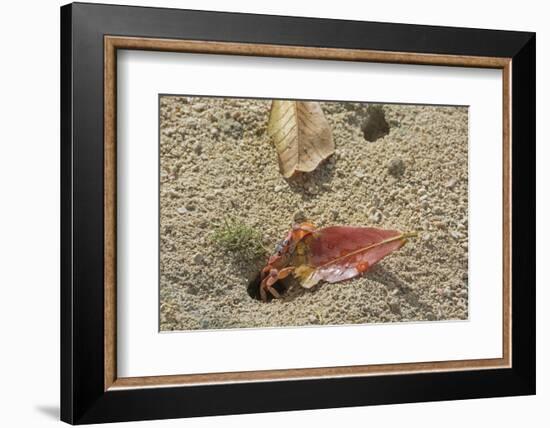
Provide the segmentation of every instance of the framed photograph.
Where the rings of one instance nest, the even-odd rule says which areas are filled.
[[[61,223],[61,418],[75,424],[535,394],[535,37],[533,33],[75,3],[61,8]]]

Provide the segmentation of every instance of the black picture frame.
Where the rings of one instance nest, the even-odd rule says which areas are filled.
[[[535,33],[305,18],[76,3],[61,7],[61,420],[76,424],[341,407],[535,394]],[[104,253],[104,162],[103,139],[104,39],[106,35],[357,49],[435,54],[502,57],[512,58],[512,277],[512,367],[506,369],[441,372],[373,376],[117,390],[104,390]]]

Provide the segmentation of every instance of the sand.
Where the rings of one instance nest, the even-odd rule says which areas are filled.
[[[397,105],[386,104],[382,107],[390,127],[389,134],[371,143],[365,140],[361,127],[367,112],[367,104],[322,102],[321,106],[332,128],[336,149],[335,154],[312,173],[286,181],[279,172],[277,154],[266,133],[270,100],[207,98],[161,96],[160,108],[160,330],[165,331],[203,329],[265,327],[452,320],[468,319],[468,111],[466,107]],[[322,283],[308,291],[293,283],[284,298],[265,303],[252,299],[247,293],[247,284],[266,261],[245,262],[212,243],[212,235],[228,216],[262,231],[264,246],[272,249],[285,235],[294,221],[306,218],[318,226],[339,225],[372,226],[420,233],[400,250],[388,256],[361,277],[335,284]]]

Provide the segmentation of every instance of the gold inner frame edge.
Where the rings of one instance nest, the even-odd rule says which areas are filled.
[[[415,373],[506,368],[511,367],[511,194],[511,79],[512,75],[511,58],[431,54],[296,46],[131,37],[105,36],[104,41],[104,390],[231,383],[367,376]],[[274,57],[428,65],[486,68],[502,69],[503,87],[503,293],[503,343],[502,358],[411,363],[272,370],[117,378],[116,355],[117,327],[116,320],[116,121],[116,89],[117,85],[116,56],[118,49]]]

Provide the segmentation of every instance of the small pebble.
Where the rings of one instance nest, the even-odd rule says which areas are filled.
[[[200,264],[201,266],[204,262],[204,256],[202,254],[198,253],[194,255],[193,260],[195,264]]]
[[[388,304],[388,305],[390,308],[391,312],[392,312],[395,314],[400,314],[401,312],[401,310],[399,300],[395,299],[392,299]]]
[[[382,219],[382,214],[380,211],[376,211],[376,212],[370,215],[369,218],[371,222],[376,223],[380,223]]]
[[[305,215],[303,211],[298,211],[294,213],[293,218],[295,222],[300,222],[305,220]]]
[[[391,175],[395,177],[399,177],[403,175],[405,171],[405,164],[402,159],[398,158],[395,158],[390,161],[388,165],[388,171]]]
[[[186,207],[179,207],[178,209],[177,207],[177,212],[182,215],[188,213],[188,211]]]
[[[458,239],[462,238],[462,234],[460,232],[456,231],[454,231],[454,230],[450,232],[450,234],[454,239],[458,240]]]
[[[201,112],[205,110],[206,106],[204,103],[194,103],[192,107],[194,111]]]
[[[193,147],[194,152],[198,155],[202,154],[203,147],[202,146],[200,143],[196,143]]]
[[[457,182],[457,180],[455,179],[450,179],[445,183],[445,187],[449,189],[453,189]]]

